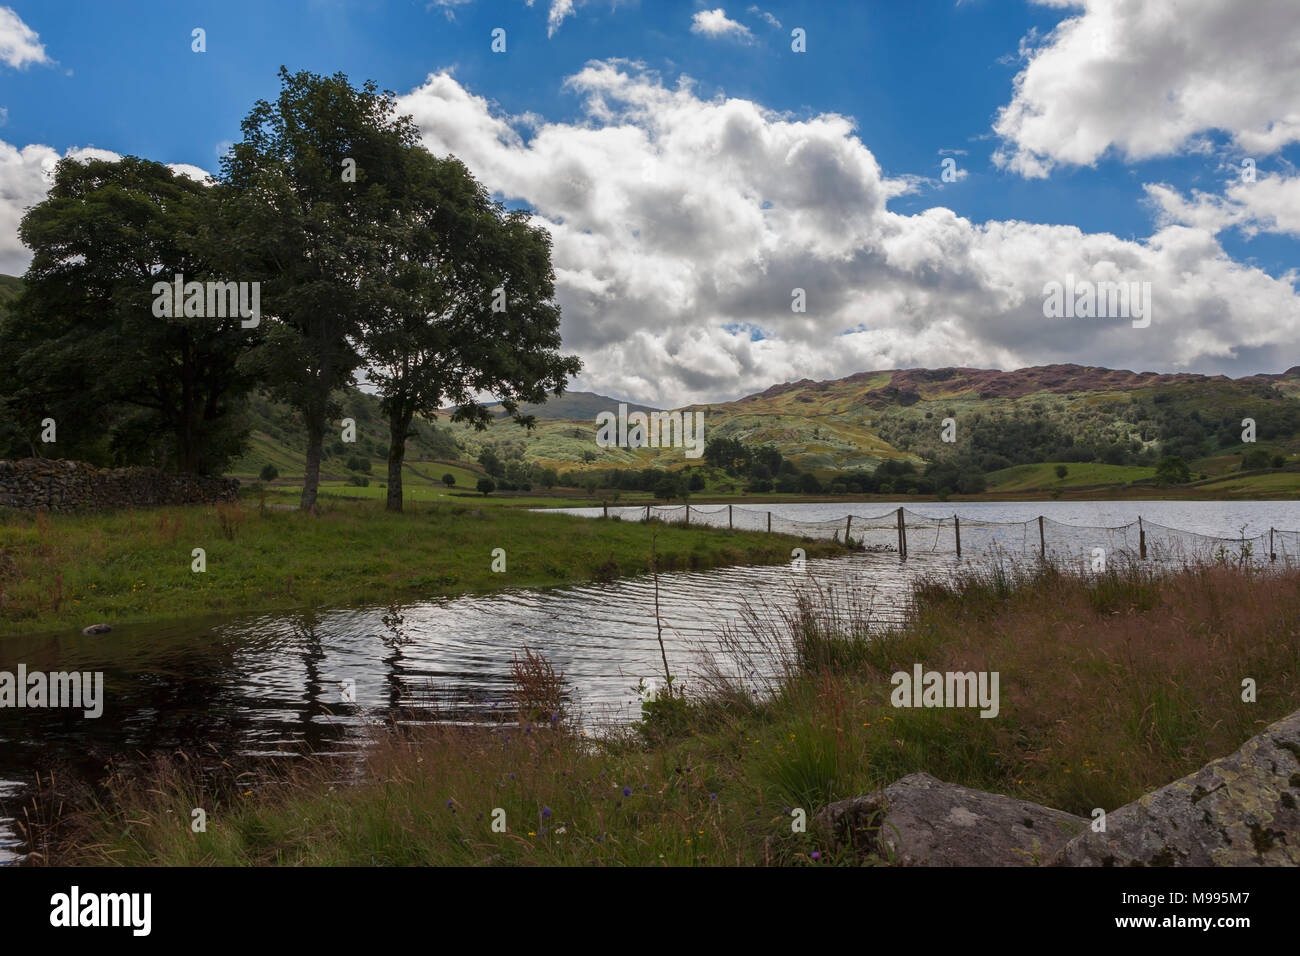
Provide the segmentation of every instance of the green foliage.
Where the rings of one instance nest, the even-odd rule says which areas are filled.
[[[259,479],[263,481],[272,481],[279,477],[279,472],[275,465],[268,463],[262,467],[259,473]]]
[[[476,487],[479,492],[486,497],[496,489],[496,485],[492,479],[486,477],[478,479]]]
[[[1179,456],[1169,456],[1162,459],[1156,466],[1156,480],[1161,485],[1182,484],[1191,480],[1190,470],[1184,461]]]

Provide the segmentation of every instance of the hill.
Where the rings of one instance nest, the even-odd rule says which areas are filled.
[[[1300,365],[1281,373],[1234,378],[1183,373],[1136,372],[1077,365],[1051,365],[1010,371],[964,368],[867,371],[836,380],[787,382],[730,402],[687,406],[704,412],[708,438],[736,438],[749,445],[770,444],[800,468],[822,474],[861,468],[870,470],[887,460],[926,462],[962,454],[988,474],[1017,465],[1082,462],[1150,469],[1164,455],[1179,455],[1209,475],[1239,466],[1241,453],[1261,448],[1290,460],[1300,449]],[[452,429],[472,457],[483,447],[503,446],[528,460],[553,468],[679,466],[689,463],[679,450],[596,448],[594,415],[580,419],[545,421],[529,434],[509,423],[496,424],[483,433]],[[1256,420],[1257,444],[1241,444],[1243,418]],[[946,417],[956,421],[956,441],[946,444],[940,434]]]

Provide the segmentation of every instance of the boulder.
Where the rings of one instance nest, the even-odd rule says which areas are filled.
[[[861,855],[873,855],[905,865],[952,866],[1029,866],[1044,862],[1089,825],[1086,819],[1015,798],[992,794],[941,781],[923,772],[901,778],[877,794],[852,798],[829,805],[817,815],[816,822],[835,843],[855,846]]]
[[[82,631],[83,635],[92,636],[109,633],[113,630],[112,626],[104,623],[100,623],[86,626]]]
[[[1268,727],[1229,756],[1211,762],[1198,771],[1153,791],[1107,815],[1105,832],[1086,831],[1066,844],[1052,861],[1058,865],[1091,866],[1300,866],[1300,715],[1298,711]]]

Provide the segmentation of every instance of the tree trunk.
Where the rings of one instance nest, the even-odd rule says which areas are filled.
[[[390,439],[388,459],[388,474],[386,510],[393,512],[403,512],[403,496],[402,473],[405,451],[405,442],[410,427],[411,415],[397,416],[390,419]]]
[[[322,451],[324,426],[323,415],[313,411],[307,424],[308,438],[304,483],[300,505],[301,509],[314,511],[316,506]]]

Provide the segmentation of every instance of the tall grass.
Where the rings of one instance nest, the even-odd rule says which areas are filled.
[[[757,865],[853,862],[826,844],[812,821],[817,810],[834,799],[873,791],[912,771],[1089,816],[1095,806],[1110,810],[1234,750],[1269,723],[1300,707],[1300,569],[1261,574],[1224,565],[1200,565],[1176,573],[1129,565],[1087,576],[1039,565],[993,567],[916,584],[904,623],[890,627],[873,620],[870,605],[843,594],[816,592],[792,608],[754,607],[724,635],[720,649],[690,696],[674,695],[674,718],[651,733],[594,730],[566,721],[468,727],[444,725],[380,732],[350,779],[326,758],[308,758],[254,786],[235,785],[233,771],[201,778],[193,762],[111,777],[105,795],[88,802],[71,787],[49,791],[46,806],[72,807],[41,842],[42,861],[68,863]],[[997,718],[981,719],[976,708],[896,708],[890,703],[891,675],[916,664],[937,671],[999,671],[1002,701]],[[516,685],[530,700],[554,693],[553,673],[536,660],[516,670]],[[196,806],[210,807],[208,833],[193,833],[186,822]],[[1258,685],[1256,702],[1242,700],[1246,677]],[[802,809],[811,825],[797,833],[791,816]],[[497,810],[504,811],[505,832],[490,826]],[[520,708],[525,719],[548,705]]]

